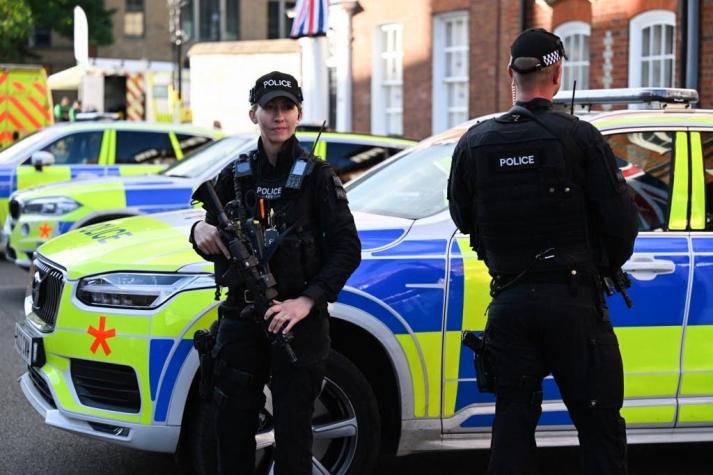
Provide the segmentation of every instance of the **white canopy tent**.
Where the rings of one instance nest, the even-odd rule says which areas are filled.
[[[50,75],[47,80],[48,85],[51,90],[78,90],[80,85],[81,78],[85,73],[85,68],[81,66],[77,65]]]

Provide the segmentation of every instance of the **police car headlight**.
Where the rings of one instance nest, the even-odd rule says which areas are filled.
[[[81,279],[78,286],[76,295],[79,300],[87,305],[107,307],[119,307],[139,309],[152,309],[156,308],[180,292],[197,289],[215,287],[213,275],[209,274],[187,274],[129,273],[110,273]]]
[[[53,216],[61,216],[69,213],[80,207],[80,204],[70,198],[62,197],[44,197],[31,200],[24,204],[22,211],[23,214],[29,214]]]

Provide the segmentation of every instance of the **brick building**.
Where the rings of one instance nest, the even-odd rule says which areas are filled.
[[[571,88],[572,80],[577,78],[577,89],[646,86],[697,87],[701,96],[700,107],[713,107],[713,0],[388,0],[362,0],[355,2],[332,0],[332,6],[350,4],[352,36],[351,60],[352,74],[352,129],[357,131],[404,135],[421,139],[471,117],[506,109],[511,102],[511,88],[506,69],[510,43],[525,27],[540,26],[554,31],[563,38],[570,59],[565,64],[564,88]],[[688,18],[693,10],[695,18]]]

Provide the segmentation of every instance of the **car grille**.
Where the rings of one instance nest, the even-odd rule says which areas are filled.
[[[53,330],[55,324],[63,287],[63,273],[59,270],[38,259],[34,261],[35,274],[32,281],[32,307],[36,315]]]
[[[103,409],[123,412],[138,413],[140,408],[140,395],[137,378],[133,369],[127,366],[76,359],[72,359],[70,368],[72,380],[80,402],[87,406]]]
[[[9,212],[12,219],[16,221],[19,219],[21,212],[21,206],[20,202],[14,199],[10,201],[9,206]]]
[[[56,406],[48,386],[46,382],[39,373],[37,369],[33,367],[28,367],[28,373],[31,380],[36,389],[38,390],[43,398],[47,402],[54,408],[56,408]]]

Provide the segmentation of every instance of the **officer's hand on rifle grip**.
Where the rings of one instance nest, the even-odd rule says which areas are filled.
[[[222,253],[227,259],[230,259],[230,253],[220,237],[220,233],[216,227],[207,223],[204,221],[200,221],[195,225],[193,232],[193,239],[197,247],[206,254],[211,255],[217,255]]]
[[[290,332],[295,325],[306,317],[311,310],[314,303],[309,297],[301,296],[295,299],[288,299],[284,301],[273,300],[273,304],[266,312],[264,318],[268,320],[272,319],[267,330],[274,333],[281,331],[284,335]]]

